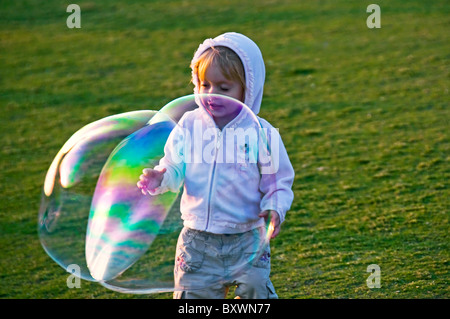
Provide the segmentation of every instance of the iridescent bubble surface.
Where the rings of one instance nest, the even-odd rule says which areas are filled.
[[[38,231],[42,245],[48,254],[61,266],[65,269],[72,264],[78,265],[81,270],[81,278],[88,280],[94,280],[87,268],[85,254],[85,246],[86,232],[91,204],[98,178],[105,163],[111,153],[122,140],[134,132],[144,127],[157,112],[153,111],[136,111],[108,117],[94,122],[80,129],[65,143],[54,159],[47,173],[44,184],[44,188],[39,215]]]
[[[123,140],[113,151],[106,162],[99,177],[92,201],[86,237],[86,258],[88,267],[92,276],[99,281],[107,281],[116,277],[136,262],[147,250],[159,232],[169,210],[176,198],[177,193],[169,192],[156,196],[143,196],[140,190],[136,186],[137,178],[145,167],[155,166],[163,155],[164,146],[168,136],[176,124],[170,120],[152,121],[152,122]]]
[[[236,105],[247,122],[247,128],[253,127],[255,135],[247,130],[240,149],[236,153],[236,142],[232,148],[223,147],[221,155],[216,160],[240,162],[245,167],[245,162],[259,161],[264,164],[272,162],[267,132],[263,130],[257,118],[247,106],[233,99],[214,95],[190,95],[173,100],[159,111],[140,111],[121,114],[103,119],[86,126],[72,136],[57,155],[47,173],[39,217],[39,234],[43,247],[52,258],[65,269],[73,263],[81,267],[81,278],[97,282],[110,289],[126,293],[153,293],[186,289],[202,289],[225,279],[219,278],[182,287],[175,287],[173,273],[175,261],[177,238],[183,226],[180,216],[180,196],[183,189],[152,196],[142,194],[136,184],[143,169],[156,166],[164,155],[164,147],[169,136],[185,113],[196,109],[212,98],[220,105]],[[242,271],[260,257],[268,243],[272,229],[267,225],[255,243],[253,251],[243,263],[234,267],[236,272]],[[208,141],[193,134],[189,145],[203,144]],[[196,157],[194,146],[191,160],[211,160],[206,153]],[[225,185],[221,192],[231,192]],[[230,193],[229,197],[232,201],[235,196]],[[261,160],[262,152],[265,158]]]

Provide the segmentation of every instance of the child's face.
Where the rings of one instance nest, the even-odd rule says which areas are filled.
[[[243,102],[244,98],[244,90],[239,82],[234,80],[229,80],[224,76],[219,68],[213,62],[207,69],[203,79],[199,79],[200,81],[199,93],[210,94],[216,94],[228,96]],[[224,105],[223,100],[217,101],[212,100],[210,103],[204,103],[206,108],[216,121],[218,120],[227,123],[240,113],[241,107],[239,103],[228,103]]]

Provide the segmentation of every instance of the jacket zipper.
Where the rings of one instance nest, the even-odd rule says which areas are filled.
[[[216,144],[215,155],[212,172],[211,178],[211,182],[210,187],[208,201],[208,208],[206,226],[205,231],[207,231],[209,226],[209,222],[211,213],[211,199],[213,186],[214,182],[216,165],[217,160],[217,156],[220,145],[221,138],[222,132],[220,131],[219,130],[217,142]]]

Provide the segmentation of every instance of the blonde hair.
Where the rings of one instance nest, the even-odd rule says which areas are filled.
[[[204,79],[207,68],[214,63],[218,66],[224,76],[229,80],[234,81],[238,81],[241,85],[245,93],[246,86],[245,83],[245,73],[244,68],[242,62],[237,54],[232,50],[226,47],[222,46],[218,46],[216,47],[211,47],[204,51],[200,56],[191,66],[193,71],[197,76],[199,80]]]

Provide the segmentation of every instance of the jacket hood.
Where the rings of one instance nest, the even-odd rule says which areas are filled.
[[[244,67],[246,82],[245,98],[244,103],[256,114],[258,114],[260,110],[265,79],[265,66],[261,51],[257,45],[249,38],[241,34],[233,32],[229,32],[218,36],[213,39],[206,39],[199,47],[195,53],[191,65],[192,65],[197,61],[202,53],[211,47],[222,46],[227,47],[235,52],[239,56]],[[194,85],[194,93],[197,94],[199,89],[198,77],[192,69],[192,77]]]

